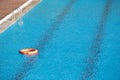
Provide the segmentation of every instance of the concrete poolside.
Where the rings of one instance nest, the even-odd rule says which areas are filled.
[[[10,13],[16,8],[20,6],[28,0],[8,0],[10,1],[6,0],[0,0],[0,20],[6,16]]]
[[[40,2],[42,1],[40,0],[9,0],[9,2],[5,1],[6,0],[1,0],[0,3],[0,33],[4,32],[7,28],[8,28],[14,23],[22,16],[36,5]],[[22,12],[22,14],[19,13]]]

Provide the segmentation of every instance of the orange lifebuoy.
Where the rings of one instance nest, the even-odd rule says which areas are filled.
[[[23,49],[19,51],[19,53],[27,55],[36,55],[38,52],[38,50],[33,48],[26,48],[28,49]]]

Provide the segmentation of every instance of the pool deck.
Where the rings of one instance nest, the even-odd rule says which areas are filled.
[[[10,13],[16,8],[20,6],[26,2],[28,0],[8,0],[10,1],[4,0],[0,0],[0,20],[6,16]]]
[[[40,2],[42,1],[40,0],[8,0],[10,1],[4,0],[0,0],[0,33],[2,33],[3,32],[13,24],[25,14],[36,5]],[[22,13],[22,14],[19,13],[23,12]]]

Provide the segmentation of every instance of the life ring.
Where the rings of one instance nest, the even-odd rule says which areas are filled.
[[[38,50],[33,48],[26,48],[28,49],[23,49],[19,51],[19,53],[27,55],[34,55],[38,54]]]

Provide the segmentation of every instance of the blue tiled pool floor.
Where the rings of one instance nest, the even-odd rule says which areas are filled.
[[[120,50],[120,33],[119,29],[120,23],[120,1],[118,0],[63,0],[65,1],[57,0],[44,0],[33,9],[27,14],[23,18],[24,25],[20,26],[18,22],[13,25],[7,30],[4,33],[0,34],[0,80],[120,80],[120,53],[119,48]],[[24,48],[30,48],[28,47],[37,48],[39,51],[38,55],[32,57],[19,54],[18,51]]]

